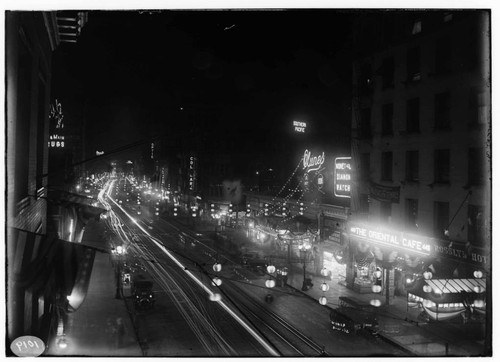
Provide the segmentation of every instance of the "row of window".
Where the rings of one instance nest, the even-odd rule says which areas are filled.
[[[468,153],[468,185],[480,185],[484,183],[486,177],[485,172],[485,152],[483,148],[469,148]],[[434,151],[434,183],[438,183],[445,184],[450,183],[450,149],[438,149]],[[407,150],[405,153],[405,181],[410,182],[416,182],[420,181],[420,152],[417,150]],[[393,181],[393,152],[390,151],[381,153],[381,181]],[[370,153],[362,153],[360,156],[360,180],[370,180],[369,172],[370,168]]]
[[[434,95],[434,130],[450,130],[452,125],[451,112],[451,91],[440,92]],[[479,92],[476,87],[472,87],[469,92],[468,113],[468,122],[471,124],[478,124],[486,122],[487,93]],[[420,132],[421,106],[420,98],[416,97],[406,101],[406,132],[411,133]],[[394,103],[387,103],[382,105],[381,110],[381,132],[382,136],[393,135],[394,125]],[[372,108],[364,108],[360,110],[359,135],[362,138],[371,138],[372,134],[371,129],[371,122]]]
[[[461,230],[464,231],[467,225],[467,240],[473,244],[482,245],[487,239],[489,234],[488,227],[485,216],[485,211],[483,206],[473,205],[468,205],[468,211],[466,225],[461,226]],[[448,202],[439,202],[435,201],[433,205],[433,229],[435,237],[446,238],[450,237],[448,229],[450,225],[450,207]],[[404,218],[405,228],[410,232],[419,230],[419,199],[411,199],[409,198],[405,200]],[[392,204],[388,202],[380,202],[380,213],[381,221],[385,222],[389,222],[392,216]],[[364,195],[362,205],[363,211],[368,213],[368,195]]]
[[[467,33],[467,39],[459,41],[460,49],[452,49],[452,38],[449,36],[443,36],[436,40],[431,50],[434,57],[432,66],[433,72],[428,74],[431,76],[439,76],[449,74],[455,69],[472,70],[478,67],[480,54],[480,37],[482,36],[478,31],[477,27],[471,27]],[[395,76],[396,64],[394,56],[388,56],[382,60],[381,66],[373,71],[371,63],[365,63],[360,66],[358,85],[361,95],[366,95],[371,93],[375,84],[374,80],[374,76],[380,76],[382,90],[394,88],[395,84]],[[408,83],[417,82],[422,79],[422,54],[420,45],[409,48],[406,52],[406,74],[404,82]],[[416,30],[419,26],[416,22]]]

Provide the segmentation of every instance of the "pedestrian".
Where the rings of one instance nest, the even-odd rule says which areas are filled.
[[[121,348],[123,345],[125,333],[125,329],[122,318],[118,317],[116,321],[116,336],[117,348]]]

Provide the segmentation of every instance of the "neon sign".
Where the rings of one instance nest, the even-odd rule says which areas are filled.
[[[56,135],[51,135],[49,138],[48,147],[51,148],[64,148],[65,146],[64,136],[58,135],[54,134]]]
[[[418,237],[400,232],[389,232],[380,230],[376,230],[356,225],[351,225],[349,229],[351,235],[364,239],[373,243],[393,248],[394,247],[415,252],[427,256],[431,254],[431,243],[424,237]]]
[[[195,190],[196,180],[196,157],[192,156],[190,156],[189,171],[189,190],[191,190],[191,191]]]
[[[334,195],[338,197],[351,198],[351,157],[339,157],[335,159],[335,165],[334,188]]]
[[[303,169],[305,169],[307,174],[308,173],[312,171],[318,171],[321,167],[323,164],[325,160],[325,156],[324,151],[321,155],[317,156],[311,157],[311,153],[310,151],[306,149],[304,153],[303,160]]]
[[[295,132],[301,133],[305,133],[306,127],[307,127],[307,123],[299,121],[293,121],[293,124]]]

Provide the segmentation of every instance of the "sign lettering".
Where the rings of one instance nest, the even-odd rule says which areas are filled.
[[[336,197],[351,198],[351,157],[340,157],[335,159],[335,165],[334,188],[334,193]]]
[[[303,160],[303,169],[305,169],[307,173],[319,170],[325,161],[325,156],[324,151],[321,155],[312,157],[310,151],[306,149],[304,153]]]

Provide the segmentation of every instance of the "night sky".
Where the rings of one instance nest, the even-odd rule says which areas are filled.
[[[351,89],[351,23],[354,12],[334,10],[262,11],[229,10],[164,11],[91,11],[77,44],[61,44],[55,53],[54,64],[53,98],[59,98],[68,111],[67,123],[84,117],[86,121],[88,150],[99,149],[108,151],[154,135],[189,136],[189,122],[185,122],[190,111],[208,108],[217,114],[210,124],[212,137],[237,137],[243,145],[264,139],[261,134],[274,135],[269,137],[291,137],[291,122],[296,119],[308,122],[310,143],[348,144]]]

